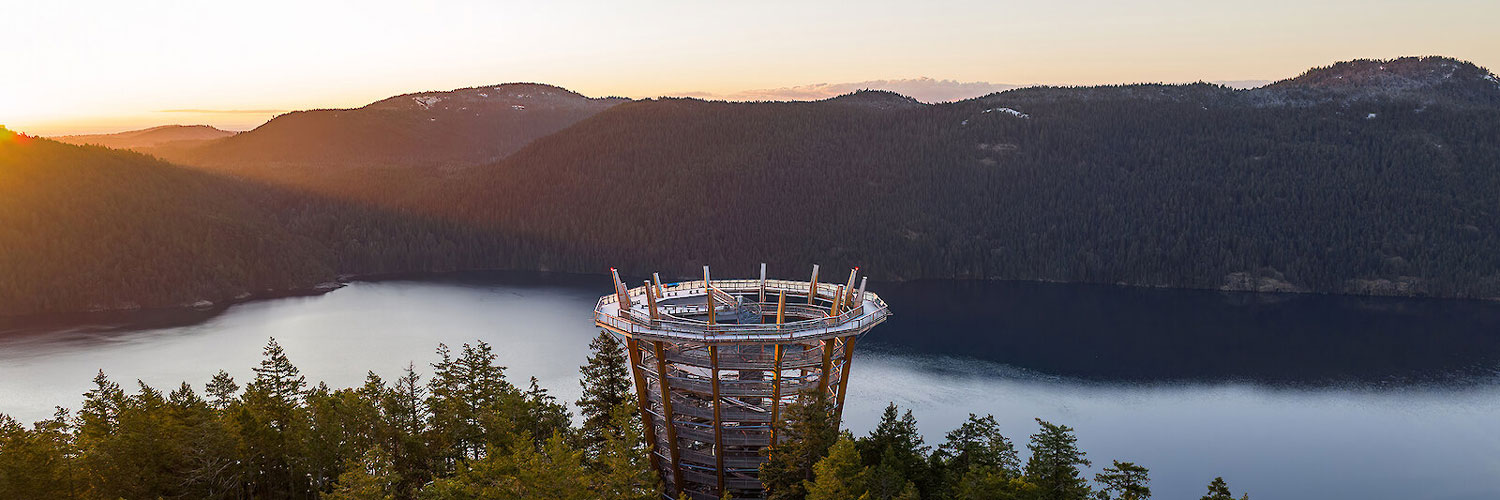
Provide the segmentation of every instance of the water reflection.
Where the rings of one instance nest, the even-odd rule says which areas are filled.
[[[980,282],[915,282],[880,288],[888,303],[901,304],[890,324],[879,332],[879,341],[900,346],[904,351],[931,354],[958,353],[1043,373],[1093,380],[1163,381],[1237,381],[1293,385],[1491,383],[1500,367],[1500,304],[1490,302],[1300,295],[1263,295],[1103,286]]]
[[[1156,498],[1197,498],[1209,479],[1220,474],[1256,498],[1314,499],[1331,498],[1500,498],[1500,385],[1495,375],[1500,358],[1500,305],[1488,303],[1309,296],[1269,296],[1026,283],[921,282],[875,286],[897,315],[860,344],[845,425],[865,433],[888,400],[914,409],[931,444],[971,412],[994,413],[1007,433],[1023,443],[1037,416],[1072,425],[1097,468],[1112,459],[1132,460],[1151,467]],[[578,369],[594,331],[589,314],[595,299],[610,288],[603,277],[495,273],[458,275],[424,281],[357,283],[327,295],[256,302],[217,312],[179,312],[12,321],[0,325],[0,410],[28,421],[47,417],[55,403],[75,407],[99,368],[123,383],[138,378],[160,388],[185,380],[200,385],[221,367],[243,381],[249,378],[267,337],[275,336],[309,378],[338,386],[357,386],[369,369],[389,379],[411,362],[425,375],[437,343],[456,345],[481,339],[493,344],[514,382],[533,376],[565,402],[578,398]]]

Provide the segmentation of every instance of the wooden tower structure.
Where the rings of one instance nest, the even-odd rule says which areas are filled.
[[[595,324],[619,336],[628,355],[653,466],[660,472],[672,500],[683,494],[694,500],[720,500],[727,491],[735,498],[764,498],[764,491],[757,474],[766,449],[773,441],[783,408],[805,391],[825,391],[835,404],[836,420],[841,417],[856,340],[891,315],[887,306],[876,294],[865,291],[866,280],[852,269],[846,283],[820,283],[816,264],[808,281],[775,280],[766,278],[766,265],[761,265],[759,279],[712,280],[705,265],[702,280],[663,284],[658,276],[630,289],[612,269],[615,293],[600,298],[595,309]]]

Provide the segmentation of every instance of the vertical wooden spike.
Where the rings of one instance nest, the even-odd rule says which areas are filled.
[[[818,277],[819,265],[813,264],[812,273],[810,281],[809,291],[807,296],[808,304],[814,304],[817,296],[818,282]]]
[[[758,302],[761,303],[765,303],[766,301],[765,295],[766,291],[767,273],[767,267],[765,263],[760,263],[760,276]]]
[[[866,285],[869,277],[862,277],[859,287],[858,292],[855,297],[855,301],[856,307],[863,307],[865,296]]]
[[[852,295],[853,297],[853,286],[856,283],[852,279],[859,275],[859,267],[855,267],[855,269],[849,269],[849,281],[844,286],[844,292],[843,303],[853,302]]]
[[[837,316],[842,312],[841,303],[842,301],[838,299],[843,296],[843,285],[839,285],[836,291],[834,300],[829,309],[828,314],[830,318]]]
[[[716,308],[710,276],[709,266],[704,265],[704,272],[705,296],[708,311],[708,318],[707,322],[710,326],[716,324]]]
[[[650,281],[648,279],[645,283],[647,302],[651,319],[656,320],[660,319],[657,304],[657,299]]]
[[[778,303],[776,317],[776,325],[783,325],[785,317],[786,295],[786,291],[782,290],[780,293]]]

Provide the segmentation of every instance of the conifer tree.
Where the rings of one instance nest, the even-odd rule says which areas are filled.
[[[1151,492],[1148,486],[1149,480],[1149,473],[1148,469],[1130,462],[1122,462],[1115,460],[1112,467],[1105,467],[1102,472],[1095,475],[1095,481],[1102,486],[1096,494],[1097,500],[1144,500],[1150,498]]]
[[[391,457],[381,448],[377,446],[369,449],[356,460],[346,465],[346,471],[341,474],[330,492],[320,497],[326,500],[395,500],[398,480]]]
[[[783,411],[784,421],[777,427],[778,441],[767,448],[768,459],[760,467],[760,479],[767,489],[769,500],[802,500],[806,497],[805,482],[815,479],[813,467],[825,455],[839,436],[837,425],[833,420],[833,404],[825,392],[812,390],[801,393],[795,403],[786,406]]]
[[[583,393],[577,403],[583,421],[581,435],[590,458],[597,455],[608,436],[619,433],[613,413],[616,407],[633,402],[630,374],[625,354],[618,342],[607,332],[602,331],[590,344],[591,354],[588,358],[587,363],[580,368]]]
[[[992,415],[981,417],[971,413],[963,424],[946,434],[946,441],[940,445],[935,455],[940,459],[948,473],[956,477],[961,477],[972,468],[981,467],[994,468],[1011,473],[1019,473],[1020,463],[1016,450],[1011,441],[1000,433],[998,424]]]
[[[1025,467],[1025,478],[1040,488],[1040,499],[1045,500],[1082,500],[1091,493],[1079,467],[1091,465],[1076,445],[1077,439],[1072,428],[1036,419],[1041,429],[1032,436],[1028,447],[1032,454]]]
[[[227,408],[231,402],[236,399],[239,387],[231,376],[225,370],[219,370],[205,386],[206,391],[209,396],[208,401],[213,408],[220,410]]]
[[[1235,500],[1233,495],[1229,489],[1225,480],[1221,477],[1216,477],[1208,486],[1208,493],[1199,500]],[[1250,496],[1246,493],[1242,495],[1241,500],[1248,500]]]
[[[625,500],[655,500],[661,498],[662,486],[658,474],[652,469],[649,457],[650,449],[643,436],[644,430],[632,402],[625,402],[615,407],[611,414],[613,419],[612,427],[619,430],[615,433],[607,435],[591,467],[596,475],[593,488],[601,498]]]
[[[244,444],[246,466],[256,486],[252,493],[258,497],[285,498],[307,496],[312,489],[311,468],[305,448],[310,431],[305,408],[302,404],[306,381],[273,337],[267,344],[260,366],[255,368],[256,378],[246,388],[239,411],[235,413],[234,424]]]
[[[817,462],[814,466],[814,479],[804,481],[804,487],[807,492],[806,500],[868,500],[870,496],[866,489],[867,479],[867,469],[862,466],[861,459],[853,441],[846,436],[841,436],[830,449],[827,456]]]
[[[894,403],[889,403],[875,429],[868,435],[857,440],[855,444],[865,465],[873,468],[868,477],[869,483],[868,487],[872,500],[891,500],[905,495],[908,488],[931,491],[937,486],[935,480],[927,472],[929,468],[926,459],[929,447],[924,445],[915,420],[910,409],[903,414]]]
[[[389,433],[387,444],[396,475],[393,494],[399,499],[415,498],[420,487],[430,481],[433,474],[431,468],[432,463],[426,443],[428,415],[425,389],[414,370],[414,366],[409,365],[402,376],[387,390],[381,401],[381,407]]]
[[[73,480],[78,471],[74,471],[72,434],[69,430],[67,410],[59,408],[53,418],[38,422],[29,430],[8,415],[0,414],[0,500],[24,500],[46,498],[76,498],[81,488]]]

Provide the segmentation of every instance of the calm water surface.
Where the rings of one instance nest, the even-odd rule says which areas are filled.
[[[1500,499],[1500,303],[1306,296],[1272,296],[1029,283],[920,282],[876,287],[897,315],[860,343],[844,424],[857,433],[867,432],[888,401],[913,409],[931,445],[972,412],[995,414],[1006,433],[1022,445],[1038,417],[1073,426],[1096,471],[1114,458],[1149,466],[1156,499],[1197,499],[1210,479],[1222,474],[1234,490],[1261,499]],[[474,274],[428,280],[357,283],[324,296],[277,299],[240,305],[221,312],[174,312],[0,323],[0,411],[28,421],[46,418],[57,404],[76,409],[96,370],[117,379],[170,388],[185,379],[199,386],[221,367],[243,382],[250,378],[268,336],[277,338],[308,377],[335,386],[358,386],[368,369],[390,379],[411,362],[425,372],[438,343],[491,342],[515,383],[533,375],[563,401],[579,396],[577,370],[595,333],[589,316],[594,301],[610,287],[603,277]]]

